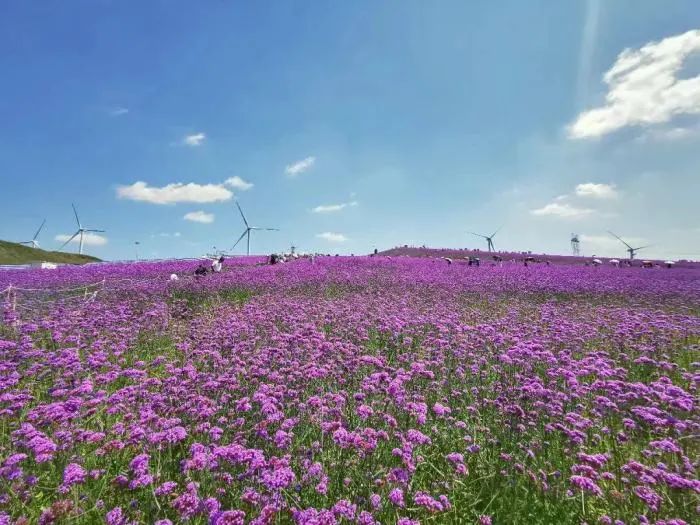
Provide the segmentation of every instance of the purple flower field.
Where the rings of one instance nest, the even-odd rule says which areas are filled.
[[[271,266],[253,258],[227,260],[223,273],[194,280],[193,261],[97,265],[0,272],[2,319],[0,326],[0,524],[61,523],[323,524],[516,523],[688,524],[700,522],[700,268],[655,269],[513,264],[473,267],[425,258],[322,257]]]

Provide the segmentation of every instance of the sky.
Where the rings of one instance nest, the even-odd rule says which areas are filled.
[[[33,2],[6,0],[0,10],[0,239],[29,241],[45,217],[47,222],[37,239],[43,249],[58,249],[77,229],[70,203],[76,205],[83,227],[107,230],[85,236],[85,252],[107,259],[160,258],[198,256],[216,249],[229,250],[245,228],[234,202],[239,202],[251,225],[281,230],[253,232],[251,252],[265,254],[295,246],[306,252],[361,254],[405,244],[435,247],[486,247],[485,241],[467,232],[489,234],[501,227],[494,240],[496,249],[567,254],[572,232],[579,235],[583,255],[625,256],[624,246],[606,231],[613,231],[651,257],[700,259],[700,14],[696,0],[462,1],[259,2],[151,0]],[[234,251],[244,254],[244,241]]]

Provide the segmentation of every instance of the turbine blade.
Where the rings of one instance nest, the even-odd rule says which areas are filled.
[[[504,225],[502,225],[490,236],[491,238],[495,237],[496,234],[502,229]]]
[[[653,246],[651,245],[647,245],[643,246],[634,248],[632,249],[636,251],[647,248]]]
[[[484,238],[488,238],[487,237],[481,234],[476,233],[472,232],[467,232],[467,233],[477,236]]]
[[[72,237],[71,237],[59,248],[59,252],[61,250],[75,238],[80,232],[80,230],[79,230],[75,232]]]
[[[80,230],[82,228],[79,219],[76,208],[75,207],[73,203],[71,205],[73,209],[77,224]]]
[[[32,240],[36,240],[44,225],[45,225],[46,219],[44,219],[40,226],[34,235],[32,239]]]
[[[244,237],[249,230],[247,229],[245,230],[244,230],[240,237],[238,239],[233,246],[232,245],[231,251],[233,251],[237,245]]]
[[[616,234],[609,230],[608,229],[608,233],[609,233],[619,240],[626,246],[630,249],[632,249],[632,247]]]
[[[106,231],[101,229],[85,229],[82,231],[89,232],[106,233]]]
[[[243,212],[238,201],[239,200],[235,200],[236,205],[238,208],[238,209],[247,228],[249,228],[249,225]]]

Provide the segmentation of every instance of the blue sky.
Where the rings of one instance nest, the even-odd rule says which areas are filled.
[[[215,246],[228,249],[244,228],[232,201],[236,195],[252,223],[282,229],[253,237],[253,251],[265,254],[295,244],[305,251],[362,253],[408,243],[441,247],[477,247],[481,242],[466,231],[490,232],[503,225],[495,240],[496,248],[568,253],[570,232],[580,233],[584,254],[625,255],[607,228],[638,244],[653,244],[648,256],[700,258],[700,162],[700,11],[695,0],[642,1],[366,2],[89,1],[31,2],[5,1],[0,18],[0,183],[0,239],[27,240],[46,216],[47,224],[39,239],[43,248],[60,247],[57,237],[76,230],[69,203],[75,202],[85,226],[108,230],[85,251],[109,259],[133,258],[136,239],[143,257],[198,256]]]

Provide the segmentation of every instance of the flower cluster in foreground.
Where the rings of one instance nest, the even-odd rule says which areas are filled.
[[[0,326],[0,524],[102,523],[317,524],[523,523],[682,524],[700,520],[700,410],[700,269],[655,270],[546,266],[470,267],[427,259],[327,258],[275,266],[255,266],[250,259],[229,260],[223,273],[198,280],[186,277],[191,262],[109,265],[0,273],[0,288],[6,288]],[[184,275],[178,282],[167,279],[172,272]]]

